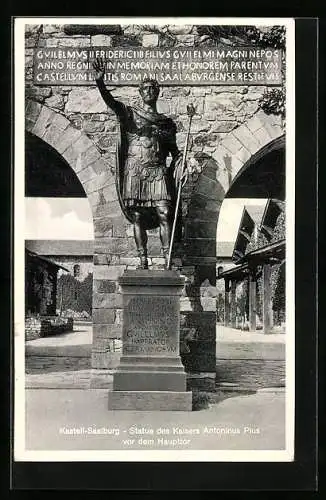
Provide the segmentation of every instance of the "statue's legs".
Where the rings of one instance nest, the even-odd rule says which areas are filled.
[[[156,203],[156,210],[158,215],[159,221],[159,228],[162,251],[167,265],[170,241],[171,235],[171,226],[170,219],[171,203],[166,200],[162,200]]]
[[[138,254],[140,258],[140,269],[148,269],[147,248],[147,233],[142,224],[141,216],[140,212],[136,211],[134,213],[134,223],[133,227],[134,231],[134,237],[137,249]]]

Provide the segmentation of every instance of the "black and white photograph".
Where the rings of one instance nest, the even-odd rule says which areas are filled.
[[[14,460],[19,461],[78,461],[290,462],[294,460],[295,352],[294,214],[295,156],[295,45],[293,18],[109,18],[16,17],[14,28],[15,158],[15,213],[14,284],[15,364]]]

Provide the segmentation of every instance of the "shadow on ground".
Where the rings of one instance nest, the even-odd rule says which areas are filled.
[[[220,391],[218,390],[210,392],[206,391],[193,390],[192,405],[192,411],[198,411],[203,410],[209,408],[210,405],[219,403],[228,398],[236,397],[255,394],[257,392],[253,390],[229,391]]]

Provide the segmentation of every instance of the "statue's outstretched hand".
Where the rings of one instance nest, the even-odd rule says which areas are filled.
[[[95,71],[95,79],[97,80],[101,80],[104,78],[105,70],[105,66],[104,62],[102,58],[97,58],[93,61],[92,65]]]

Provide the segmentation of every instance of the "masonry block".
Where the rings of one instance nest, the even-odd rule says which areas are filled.
[[[235,154],[235,153],[244,146],[242,144],[232,132],[229,134],[224,138],[222,143],[223,147],[230,151],[231,154]]]
[[[32,131],[33,128],[41,111],[42,107],[40,103],[33,101],[29,99],[26,99],[25,106],[25,126],[27,131]]]
[[[34,126],[32,129],[32,133],[42,138],[45,133],[47,129],[51,124],[52,120],[54,119],[55,113],[54,111],[47,107],[43,106],[38,116]]]
[[[112,352],[92,349],[91,365],[93,369],[115,369],[119,364],[120,357],[120,353],[116,352]]]
[[[114,183],[111,172],[106,171],[102,173],[101,174],[90,177],[89,179],[85,179],[83,186],[88,195],[89,194],[92,193],[108,186],[108,185],[112,185],[112,183]],[[94,173],[93,169],[92,170]]]
[[[107,266],[110,264],[111,260],[111,256],[106,254],[94,254],[93,257],[93,262],[94,266],[102,265]]]
[[[93,288],[94,292],[99,293],[115,293],[117,288],[117,286],[116,281],[102,279],[100,280],[94,280],[93,283]]]
[[[244,124],[239,127],[235,129],[234,129],[233,133],[243,145],[245,148],[249,150],[251,154],[255,154],[260,148],[258,140],[255,137],[249,128]]]
[[[114,309],[123,307],[122,306],[122,295],[118,293],[94,293],[93,296],[93,307],[96,308],[109,308]]]
[[[265,128],[261,128],[255,131],[255,137],[259,142],[261,147],[263,147],[268,144],[271,140],[270,135]]]
[[[150,33],[152,34],[144,34],[142,38],[142,43],[143,47],[157,47],[159,42],[159,35],[154,33]]]
[[[123,273],[125,271],[126,267],[125,265],[94,265],[93,274],[93,278],[94,280],[98,279],[100,280],[104,279],[111,280],[117,280]]]
[[[106,47],[111,46],[112,40],[111,36],[99,34],[100,35],[95,35],[91,37],[91,42],[92,46],[97,47]]]
[[[98,324],[103,324],[112,325],[115,323],[116,317],[116,310],[114,309],[109,309],[105,308],[97,309],[93,308],[92,317],[93,315],[93,336],[95,333],[95,326]]]
[[[64,153],[68,148],[74,144],[81,135],[81,131],[70,126],[67,130],[62,136],[56,148],[59,153]]]
[[[243,147],[237,151],[235,155],[236,158],[244,165],[245,162],[250,159],[251,155],[250,151],[245,147]]]

